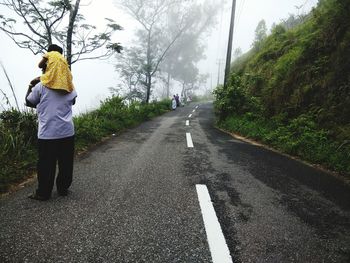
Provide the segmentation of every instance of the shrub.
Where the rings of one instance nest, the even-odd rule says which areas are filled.
[[[9,184],[16,182],[22,179],[24,175],[25,175],[35,167],[36,159],[36,145],[37,129],[36,116],[31,112],[20,112],[14,109],[12,109],[0,113],[0,161],[1,165],[0,174],[0,193],[6,190]]]

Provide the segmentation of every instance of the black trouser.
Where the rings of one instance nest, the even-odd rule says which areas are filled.
[[[41,196],[48,197],[50,196],[53,188],[56,172],[56,164],[58,164],[58,174],[56,180],[56,186],[58,192],[62,192],[66,191],[70,186],[72,182],[73,169],[74,151],[74,136],[65,138],[48,140],[42,139],[38,139],[38,149],[39,157],[37,167],[38,185],[37,194]]]

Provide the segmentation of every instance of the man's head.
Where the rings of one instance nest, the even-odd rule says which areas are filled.
[[[59,53],[63,54],[63,50],[60,46],[53,44],[51,44],[48,48],[48,52],[55,51],[59,52]]]

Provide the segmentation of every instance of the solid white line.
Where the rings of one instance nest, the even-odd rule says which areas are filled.
[[[196,185],[196,188],[201,209],[204,223],[208,241],[209,247],[211,254],[213,263],[232,263],[232,259],[229,251],[223,234],[213,206],[210,197],[208,190],[206,185]]]
[[[194,147],[193,142],[191,136],[191,134],[190,133],[186,133],[187,146],[190,148],[193,148]]]
[[[192,116],[192,114],[191,114],[187,117],[191,118]]]
[[[186,126],[189,126],[189,120],[186,120]]]

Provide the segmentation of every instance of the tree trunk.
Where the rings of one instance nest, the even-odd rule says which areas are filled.
[[[70,10],[69,23],[67,33],[67,40],[66,44],[67,54],[67,60],[69,67],[71,67],[72,59],[72,41],[74,25],[77,14],[79,9],[80,1],[81,0],[77,0],[75,3],[74,7],[71,7],[70,5]]]
[[[151,51],[151,37],[152,27],[148,30],[147,49],[147,65],[146,84],[147,91],[146,92],[146,102],[148,105],[150,96],[151,89],[151,85],[152,75],[151,71],[152,71]]]
[[[146,79],[147,77],[146,82],[147,87],[146,96],[146,103],[148,104],[149,102],[151,90],[151,86],[152,76],[150,73],[148,73]]]
[[[184,81],[182,84],[183,87],[182,88],[181,95],[184,99],[185,97],[185,87],[186,85]]]

